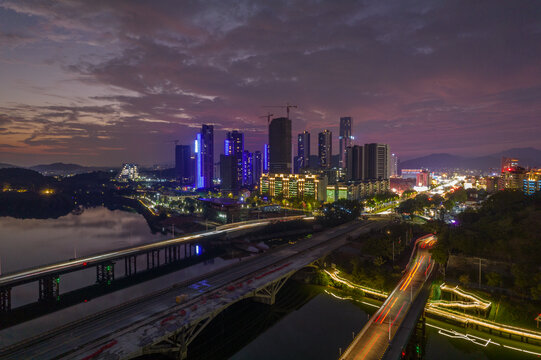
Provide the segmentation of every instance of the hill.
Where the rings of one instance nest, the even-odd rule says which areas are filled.
[[[17,166],[10,164],[4,163],[0,163],[0,169],[7,168],[17,168]]]
[[[438,169],[451,169],[455,168],[484,170],[495,169],[499,169],[502,157],[514,157],[519,159],[519,165],[526,167],[541,167],[541,150],[533,148],[514,148],[493,154],[479,157],[466,157],[443,153],[430,155],[401,162],[400,167],[402,169],[426,168],[431,170]]]

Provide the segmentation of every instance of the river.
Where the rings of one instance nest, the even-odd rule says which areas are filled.
[[[349,300],[341,300],[326,293],[321,293],[313,298],[298,310],[290,313],[234,355],[230,360],[248,360],[253,359],[266,360],[279,359],[284,360],[303,359],[338,360],[340,348],[343,352],[352,340],[352,332],[357,334],[367,321],[368,316],[373,314],[378,308]],[[454,360],[458,359],[473,360],[483,360],[532,359],[539,357],[503,347],[504,343],[508,346],[533,350],[541,351],[540,347],[536,349],[516,341],[512,342],[483,333],[450,325],[428,319],[426,329],[425,360]],[[475,344],[470,340],[477,335],[480,345]],[[501,345],[495,345],[491,342],[483,346],[489,338]],[[466,332],[470,334],[469,340],[460,335]]]

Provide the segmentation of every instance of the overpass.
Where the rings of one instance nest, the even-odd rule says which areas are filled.
[[[124,277],[129,277],[137,273],[137,258],[141,256],[146,257],[146,265],[144,271],[153,269],[163,265],[170,264],[199,254],[202,250],[199,244],[204,241],[215,237],[233,232],[248,231],[268,225],[272,223],[297,220],[305,218],[304,215],[248,221],[224,225],[212,230],[139,246],[126,248],[69,260],[4,274],[0,278],[0,315],[7,315],[12,309],[11,292],[14,287],[34,282],[38,283],[38,302],[53,302],[60,299],[60,275],[85,270],[92,267],[96,267],[96,283],[103,284],[110,284],[115,278],[115,263],[124,263]],[[159,262],[163,257],[163,262]]]
[[[363,223],[356,221],[322,232],[309,239],[305,239],[294,244],[276,248],[247,260],[229,265],[227,269],[222,269],[181,282],[161,291],[133,300],[118,306],[76,321],[33,338],[24,340],[16,344],[0,349],[0,359],[19,359],[24,358],[41,359],[58,358],[99,359],[128,359],[144,354],[163,353],[174,354],[181,359],[186,358],[189,344],[216,315],[234,303],[250,297],[257,301],[273,305],[276,294],[292,274],[346,243],[350,237],[358,236],[380,226],[383,222],[372,221]],[[178,295],[179,303],[174,301]]]
[[[398,284],[379,309],[370,319],[343,354],[339,360],[377,360],[384,359],[395,360],[399,358],[403,349],[407,343],[429,294],[429,284],[428,279],[434,267],[434,263],[428,251],[436,242],[435,236],[427,235],[416,240],[412,254],[404,275]]]

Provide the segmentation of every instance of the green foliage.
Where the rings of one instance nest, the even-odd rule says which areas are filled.
[[[459,276],[459,281],[461,284],[466,286],[467,285],[470,283],[470,279],[469,274],[463,274]]]
[[[324,204],[321,210],[321,215],[318,216],[317,221],[326,226],[335,226],[358,218],[362,210],[362,206],[359,201],[351,200],[341,199],[331,203]]]

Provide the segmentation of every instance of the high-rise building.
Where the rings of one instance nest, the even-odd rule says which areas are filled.
[[[222,154],[220,157],[220,168],[221,186],[221,190],[229,192],[238,190],[237,174],[236,167],[236,160],[235,156],[231,155],[226,155]]]
[[[263,158],[262,159],[263,173],[267,173],[269,172],[270,164],[270,159],[269,161],[270,153],[270,149],[268,144],[264,144]]]
[[[262,174],[262,155],[260,151],[255,151],[253,154],[253,179],[254,185],[258,185],[260,179]]]
[[[501,162],[501,172],[511,171],[517,167],[518,167],[519,161],[518,159],[514,158],[502,157]]]
[[[352,135],[352,117],[341,117],[340,120],[339,145],[339,168],[346,168],[346,149],[352,145],[353,136]]]
[[[299,170],[302,169],[309,168],[310,164],[310,134],[307,130],[302,133],[298,133],[297,165]]]
[[[372,143],[370,144],[365,144],[363,158],[364,156],[364,179],[389,179],[389,145],[385,144]]]
[[[399,159],[397,155],[393,153],[392,152],[390,159],[390,175],[391,177],[395,177],[398,176],[398,169]]]
[[[235,157],[236,162],[237,178],[237,182],[242,185],[243,181],[243,163],[244,141],[244,134],[237,131],[233,131],[226,134],[225,144],[226,150],[226,155],[231,155]]]
[[[214,145],[213,126],[203,124],[201,132],[197,134],[197,137],[195,142],[196,164],[196,179],[195,183],[197,188],[211,188],[213,184],[214,170]]]
[[[246,150],[243,151],[242,162],[242,171],[243,177],[242,181],[243,185],[249,186],[253,184],[253,154],[250,152]]]
[[[349,181],[356,181],[364,179],[364,175],[363,170],[364,170],[363,163],[363,147],[358,145],[350,146],[346,149],[346,179]]]
[[[318,138],[318,152],[320,167],[324,169],[327,169],[331,167],[332,155],[332,133],[328,130],[324,130],[323,132],[319,133]]]
[[[189,145],[175,145],[175,178],[179,181],[181,185],[193,185],[192,171],[191,166],[191,149]]]
[[[292,167],[292,146],[291,129],[292,125],[290,119],[283,117],[279,118],[276,118],[271,121],[269,125],[269,144],[270,148],[269,155],[270,160],[269,173],[291,173]]]

